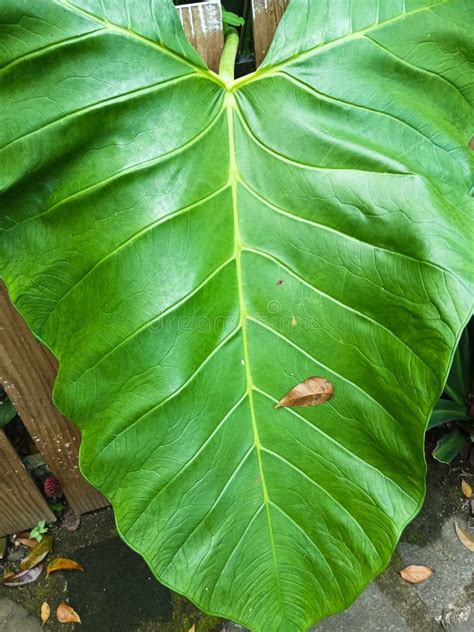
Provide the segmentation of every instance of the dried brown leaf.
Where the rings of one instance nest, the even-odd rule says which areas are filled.
[[[461,484],[461,488],[463,493],[466,498],[470,499],[473,495],[473,490],[471,485],[464,479],[462,479]]]
[[[76,514],[71,508],[68,508],[64,514],[62,523],[65,528],[70,531],[75,531],[79,528],[80,524],[80,515]]]
[[[51,613],[51,610],[49,605],[48,602],[44,602],[41,606],[40,615],[43,627],[49,618]]]
[[[56,571],[65,570],[70,570],[84,571],[83,567],[75,561],[70,559],[64,558],[55,558],[49,562],[47,569],[46,577],[51,573]]]
[[[467,549],[472,552],[474,552],[474,536],[472,535],[466,530],[460,527],[455,523],[455,527],[457,536],[459,540],[463,545]]]
[[[15,545],[22,545],[26,546],[31,549],[37,546],[38,544],[37,540],[30,538],[17,537],[15,540]]]
[[[54,539],[52,535],[46,535],[41,542],[36,544],[36,545],[30,552],[22,561],[20,564],[20,569],[25,570],[32,568],[42,562],[47,555],[53,547]]]
[[[40,575],[43,569],[43,565],[38,565],[33,568],[25,570],[20,571],[16,573],[10,574],[4,578],[3,582],[5,586],[16,587],[20,587],[36,581]]]
[[[57,609],[57,620],[61,623],[82,623],[78,614],[71,606],[64,602],[62,602]]]
[[[430,568],[425,566],[410,565],[399,571],[402,578],[406,581],[413,584],[418,584],[423,582],[430,578],[434,571]]]
[[[327,379],[320,377],[311,377],[306,379],[288,392],[278,403],[275,408],[288,407],[306,407],[319,405],[324,403],[330,399],[333,394],[333,385]]]

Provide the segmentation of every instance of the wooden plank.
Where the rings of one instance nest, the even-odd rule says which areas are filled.
[[[219,64],[224,42],[222,19],[221,6],[220,1],[214,0],[215,1],[191,3],[177,7],[184,30],[188,39],[207,64],[209,68],[215,72],[218,72]]]
[[[37,522],[44,519],[48,522],[54,522],[56,518],[49,508],[44,498],[29,475],[20,459],[11,445],[4,432],[0,430],[0,537],[8,534],[30,529],[35,526]]]
[[[0,380],[37,447],[42,454],[50,471],[56,476],[71,507],[77,513],[83,513],[108,505],[106,499],[88,484],[80,473],[78,466],[78,450],[80,442],[80,434],[77,428],[65,419],[53,405],[51,395],[57,369],[56,359],[43,346],[38,343],[17,311],[10,302],[5,286],[0,283]]]
[[[256,65],[259,66],[267,53],[274,36],[277,27],[288,5],[289,0],[252,0],[253,26],[253,30],[255,49]]]

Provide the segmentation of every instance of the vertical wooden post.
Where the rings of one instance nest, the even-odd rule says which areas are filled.
[[[214,0],[213,1],[196,3],[180,6],[177,7],[187,38],[204,60],[210,69],[217,73],[224,42],[221,7],[220,1]]]
[[[53,523],[56,519],[33,481],[25,469],[23,464],[8,440],[3,431],[0,431],[0,536],[29,529],[42,519]]]
[[[280,20],[288,5],[289,0],[252,0],[253,24],[253,31],[255,48],[256,64],[258,68],[267,53]]]
[[[84,513],[108,504],[105,498],[89,485],[80,473],[77,460],[80,437],[79,431],[59,413],[52,403],[51,394],[57,368],[55,359],[45,348],[38,343],[10,301],[4,284],[0,284],[0,381],[46,462],[49,469],[57,478],[70,505],[76,513]]]

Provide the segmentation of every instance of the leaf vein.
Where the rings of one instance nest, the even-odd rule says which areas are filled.
[[[95,369],[108,357],[124,345],[129,343],[135,337],[164,318],[177,309],[182,306],[201,290],[216,276],[231,263],[235,260],[234,255],[221,264],[209,274],[194,288],[188,293],[158,315],[149,320],[134,330],[124,338],[110,350],[96,361],[93,365],[89,367],[78,377],[71,382],[75,384],[84,378],[86,374]],[[231,333],[231,335],[237,331],[237,329]],[[214,351],[219,350],[217,346]]]
[[[0,68],[1,72],[5,72],[15,65],[34,58],[43,56],[45,53],[49,53],[51,51],[61,49],[70,44],[86,40],[106,30],[105,28],[99,28],[62,40],[53,42],[53,43],[31,51],[12,60]]]
[[[71,119],[73,120],[77,117],[85,113],[92,111],[102,110],[116,103],[128,100],[131,97],[140,96],[152,93],[157,90],[159,90],[166,86],[175,85],[179,83],[196,77],[192,74],[187,74],[157,82],[157,83],[139,87],[98,101],[72,111],[24,134],[11,140],[0,148],[0,152],[6,150],[9,146],[22,141],[45,130]]]
[[[368,315],[330,295],[308,281],[282,261],[278,259],[273,255],[267,252],[258,249],[254,247],[246,247],[243,249],[271,261],[280,268],[282,268],[289,274],[299,282],[321,296],[338,305],[342,308],[353,313],[360,318],[371,323],[377,328],[387,334],[401,345],[429,371],[437,383],[439,383],[439,379],[425,361],[418,355],[394,332],[378,321]]]
[[[319,366],[328,371],[335,376],[350,385],[357,390],[378,407],[404,431],[404,428],[400,421],[389,412],[380,401],[376,400],[373,396],[356,383],[345,377],[321,362],[283,334],[259,319],[249,315],[247,316],[248,320],[253,321],[256,325],[264,328],[283,340],[302,354]]]

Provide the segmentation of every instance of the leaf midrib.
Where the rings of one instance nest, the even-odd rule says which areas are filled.
[[[254,387],[250,364],[247,323],[248,313],[246,307],[243,285],[242,263],[241,259],[243,247],[240,230],[240,220],[238,210],[238,192],[239,172],[236,155],[234,113],[236,106],[234,94],[228,91],[225,96],[225,104],[227,119],[227,128],[229,147],[229,183],[232,193],[232,206],[234,226],[234,254],[236,265],[240,315],[240,325],[242,333],[243,359],[247,387],[246,392],[248,396],[254,442],[254,447],[256,452],[264,505],[266,514],[273,565],[279,603],[283,605],[282,591],[278,564],[268,488],[263,465],[262,448],[255,411],[254,398]]]

